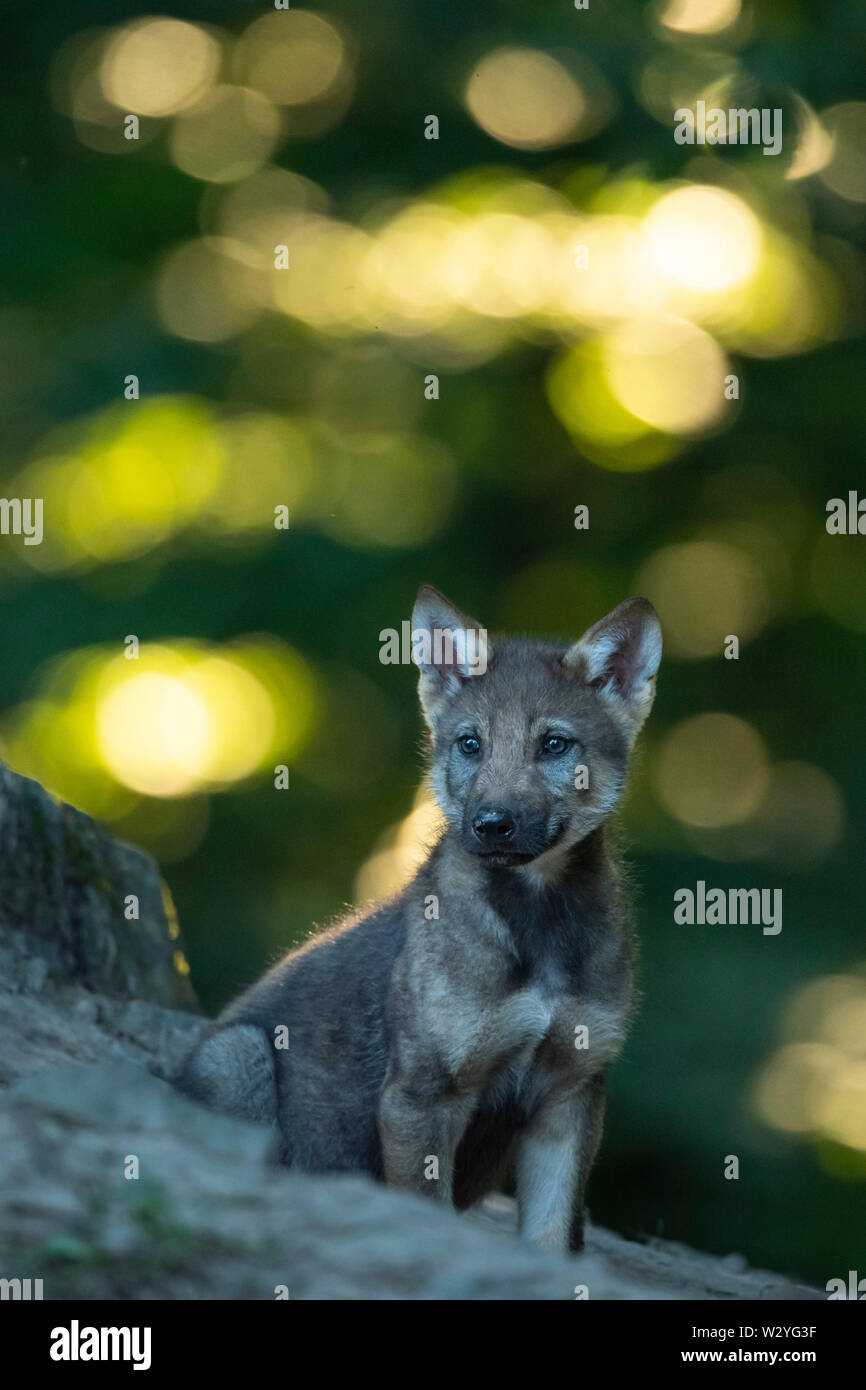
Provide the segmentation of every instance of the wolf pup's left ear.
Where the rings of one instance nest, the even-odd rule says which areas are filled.
[[[439,702],[446,696],[455,692],[471,676],[484,674],[490,658],[486,631],[474,620],[462,613],[432,586],[424,585],[420,589],[414,606],[412,618],[412,659],[420,670],[419,695],[423,710],[429,721]]]
[[[662,654],[662,631],[656,612],[649,600],[635,596],[626,600],[605,617],[588,629],[563,657],[563,665],[581,680],[614,700],[634,724],[636,734],[646,719],[654,701],[656,677]]]

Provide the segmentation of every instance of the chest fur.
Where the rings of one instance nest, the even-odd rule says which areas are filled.
[[[448,1038],[448,1068],[463,1089],[484,1093],[493,1099],[555,1085],[576,1084],[600,1071],[616,1058],[624,1041],[626,1030],[626,1008],[621,1004],[608,1004],[552,991],[538,984],[515,991],[471,1017],[467,1010]]]
[[[393,991],[399,1034],[412,1039],[410,1050],[419,1064],[422,1057],[463,1094],[489,1094],[492,1088],[510,1093],[521,1091],[534,1075],[544,1084],[574,1084],[603,1070],[618,1054],[624,1041],[630,998],[630,970],[626,945],[617,920],[586,895],[538,893],[519,886],[508,898],[491,901],[492,894],[444,895],[438,930],[413,930]]]

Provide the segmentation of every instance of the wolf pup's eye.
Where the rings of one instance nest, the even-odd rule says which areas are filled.
[[[461,752],[467,756],[476,756],[480,751],[480,741],[475,736],[469,735],[463,735],[457,741],[457,745]]]
[[[552,756],[558,756],[566,752],[568,748],[572,746],[572,741],[563,736],[554,734],[548,734],[542,740],[542,753]]]

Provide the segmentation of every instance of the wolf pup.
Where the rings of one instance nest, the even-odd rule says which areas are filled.
[[[662,645],[658,616],[645,598],[627,599],[568,648],[531,639],[486,642],[486,633],[431,587],[421,588],[413,614],[413,658],[420,669],[420,701],[430,733],[432,787],[445,818],[444,832],[408,886],[393,901],[323,932],[289,955],[224,1011],[191,1053],[177,1082],[182,1090],[216,1108],[272,1125],[285,1163],[309,1171],[356,1171],[464,1209],[509,1181],[515,1185],[523,1234],[542,1245],[560,1250],[582,1248],[584,1191],[602,1133],[605,1070],[622,1049],[633,996],[627,922],[618,866],[605,825],[624,788],[630,751],[652,705]]]

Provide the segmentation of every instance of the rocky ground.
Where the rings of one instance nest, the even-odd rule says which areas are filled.
[[[585,1255],[569,1260],[536,1250],[516,1237],[513,1204],[503,1196],[468,1218],[355,1177],[309,1177],[275,1166],[265,1131],[206,1111],[176,1094],[165,1081],[201,1027],[169,898],[149,857],[112,839],[85,817],[0,765],[0,1278],[43,1279],[44,1298],[179,1299],[241,1298],[368,1299],[811,1299],[821,1293],[749,1267],[735,1254],[719,1260],[664,1241],[634,1243],[600,1228],[590,1229]]]

